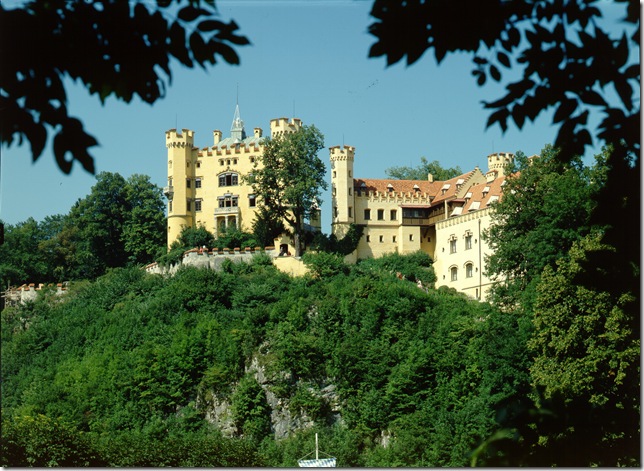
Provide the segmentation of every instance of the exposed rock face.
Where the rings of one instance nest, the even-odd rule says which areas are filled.
[[[295,411],[291,404],[291,398],[280,397],[273,391],[274,387],[278,382],[291,381],[291,376],[287,373],[272,375],[267,372],[266,363],[266,355],[259,353],[254,355],[246,370],[246,374],[253,375],[257,382],[265,392],[267,403],[271,410],[271,426],[276,440],[288,437],[293,432],[310,428],[315,425],[315,421],[300,409]],[[239,433],[233,421],[231,405],[228,399],[210,393],[198,400],[206,411],[206,420],[216,425],[224,435],[230,437]],[[336,392],[335,386],[326,380],[321,387],[316,385],[296,383],[296,388],[307,388],[309,393],[315,397],[321,398],[329,412],[325,418],[327,423],[342,423],[340,400]]]

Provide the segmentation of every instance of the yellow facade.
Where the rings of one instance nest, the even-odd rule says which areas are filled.
[[[246,232],[252,232],[252,225],[255,217],[257,200],[253,191],[252,183],[242,178],[251,175],[264,149],[265,138],[261,128],[254,128],[253,135],[247,136],[237,107],[233,120],[229,137],[222,138],[222,132],[218,130],[213,131],[213,145],[201,148],[194,146],[194,131],[184,128],[180,133],[175,129],[166,130],[165,137],[167,150],[168,184],[163,190],[168,199],[167,240],[169,247],[178,237],[183,227],[195,227],[202,226],[216,235],[226,228],[235,227]],[[278,118],[270,121],[271,137],[296,131],[302,127],[301,120],[297,119]],[[319,218],[311,223],[319,226]]]
[[[434,181],[432,174],[425,180],[367,179],[354,178],[353,171],[355,148],[350,146],[330,147],[332,195],[332,232],[339,238],[345,235],[351,223],[364,226],[363,235],[356,250],[345,259],[350,262],[394,253],[407,254],[422,250],[432,257],[437,278],[436,286],[447,285],[478,299],[484,299],[491,282],[484,274],[485,255],[490,252],[487,244],[481,241],[480,234],[490,225],[490,205],[501,197],[504,166],[513,158],[512,154],[500,153],[488,156],[488,171],[486,175],[477,167],[472,171],[446,181]]]

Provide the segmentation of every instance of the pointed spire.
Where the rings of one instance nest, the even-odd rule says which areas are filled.
[[[234,116],[231,128],[231,136],[234,141],[241,141],[246,138],[246,135],[244,127],[244,123],[240,116],[239,106],[237,103]]]

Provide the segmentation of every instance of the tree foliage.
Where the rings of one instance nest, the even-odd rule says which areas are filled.
[[[49,216],[39,223],[32,218],[15,225],[6,225],[5,244],[0,245],[0,281],[3,287],[28,283],[47,283],[98,277],[110,268],[144,264],[153,261],[165,247],[165,206],[160,188],[150,182],[148,176],[135,174],[126,179],[117,173],[102,172],[97,175],[97,182],[86,197],[78,200],[66,215]]]
[[[534,289],[545,266],[554,267],[556,261],[565,256],[573,243],[589,233],[591,225],[591,214],[596,204],[593,198],[605,182],[607,151],[597,156],[595,166],[591,168],[585,167],[579,157],[567,164],[559,160],[557,151],[550,146],[546,146],[539,156],[528,158],[522,152],[517,153],[513,165],[506,170],[511,173],[506,179],[506,184],[503,189],[503,198],[495,205],[490,228],[483,234],[492,250],[486,261],[486,271],[500,282],[493,287],[494,300],[503,305],[512,306],[522,299],[524,308],[530,309]]]
[[[494,406],[522,391],[527,380],[523,344],[516,318],[450,292],[418,289],[413,277],[431,279],[431,260],[419,254],[371,261],[325,273],[322,277],[291,278],[263,262],[232,266],[221,272],[182,267],[173,277],[152,276],[137,268],[115,269],[94,281],[76,285],[63,299],[41,299],[22,307],[5,309],[2,314],[2,411],[5,422],[19,424],[22,416],[63,423],[71,432],[70,441],[58,442],[66,457],[85,442],[96,461],[112,466],[294,466],[310,447],[311,430],[292,431],[287,440],[274,441],[270,395],[295,417],[314,421],[327,450],[337,456],[342,466],[393,465],[462,466],[468,463],[467,454],[495,425]],[[231,404],[230,415],[237,427],[234,437],[224,438],[208,421],[214,394]],[[12,464],[11,456],[27,452],[31,442],[21,441],[1,462]],[[333,385],[334,399],[322,392],[323,385]],[[407,280],[398,279],[392,270],[405,270]],[[386,450],[379,443],[384,435],[392,441]],[[341,413],[342,424],[331,425]],[[252,369],[261,364],[261,375]]]
[[[450,168],[443,168],[437,160],[430,162],[422,155],[420,165],[416,167],[400,166],[391,167],[385,170],[385,174],[390,178],[404,180],[427,180],[430,173],[435,180],[448,180],[462,174],[463,173],[460,167],[458,166]]]
[[[628,52],[639,47],[639,37],[636,26],[640,23],[638,4],[624,0],[624,28],[614,37],[603,28],[601,7],[597,2],[553,0],[505,2],[491,1],[477,2],[464,13],[458,4],[438,1],[400,1],[374,0],[371,15],[375,20],[368,31],[377,38],[369,53],[370,57],[386,56],[388,66],[406,58],[408,64],[413,64],[428,50],[433,50],[436,61],[440,63],[447,55],[463,51],[472,55],[474,66],[472,73],[480,86],[490,77],[496,81],[502,81],[504,68],[522,72],[520,78],[506,85],[507,93],[497,101],[485,102],[485,107],[493,111],[487,125],[499,124],[504,131],[510,118],[520,130],[527,120],[533,120],[546,109],[555,108],[553,123],[560,129],[554,146],[561,149],[561,158],[565,160],[584,153],[585,147],[592,143],[588,117],[591,110],[599,109],[604,114],[595,136],[606,143],[616,144],[623,141],[628,153],[639,153],[639,102],[636,98],[639,87],[639,65],[632,62]],[[613,90],[620,99],[617,105],[606,97]],[[452,26],[456,18],[459,23],[459,34],[454,34]]]
[[[325,179],[326,167],[317,154],[324,146],[324,137],[315,126],[303,126],[297,132],[280,135],[266,142],[263,154],[256,160],[256,167],[253,171],[253,187],[258,199],[258,206],[268,212],[273,220],[284,220],[295,235],[296,256],[301,255],[304,231],[304,223],[321,205],[320,193],[328,187]]]
[[[2,35],[0,50],[3,63],[0,85],[0,108],[4,110],[0,137],[2,144],[29,141],[34,161],[41,155],[46,145],[48,133],[53,134],[52,148],[59,168],[66,173],[70,173],[74,161],[78,161],[87,172],[94,173],[94,160],[88,149],[98,144],[95,138],[86,132],[82,122],[68,113],[65,77],[80,81],[90,94],[96,94],[103,104],[110,96],[129,103],[135,96],[149,104],[164,96],[166,87],[171,82],[172,74],[170,65],[172,58],[188,68],[215,64],[219,58],[231,64],[239,64],[239,58],[233,47],[249,44],[248,39],[237,34],[238,27],[234,21],[226,22],[219,20],[214,0],[191,1],[184,5],[167,0],[152,2],[74,2],[56,0],[47,2],[29,1],[17,8],[7,9],[0,5],[0,20]]]

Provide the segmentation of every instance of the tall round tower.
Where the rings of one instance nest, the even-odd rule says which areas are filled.
[[[335,146],[330,148],[330,155],[332,178],[331,177],[332,189],[332,232],[336,237],[341,238],[345,235],[348,230],[350,224],[355,222],[353,184],[353,168],[355,151],[355,147],[347,146]]]
[[[194,227],[194,214],[192,206],[193,197],[190,182],[194,175],[192,152],[194,144],[194,131],[183,129],[180,133],[175,129],[166,130],[166,146],[168,150],[168,185],[163,189],[168,201],[167,238],[168,248],[179,236],[183,226]]]

